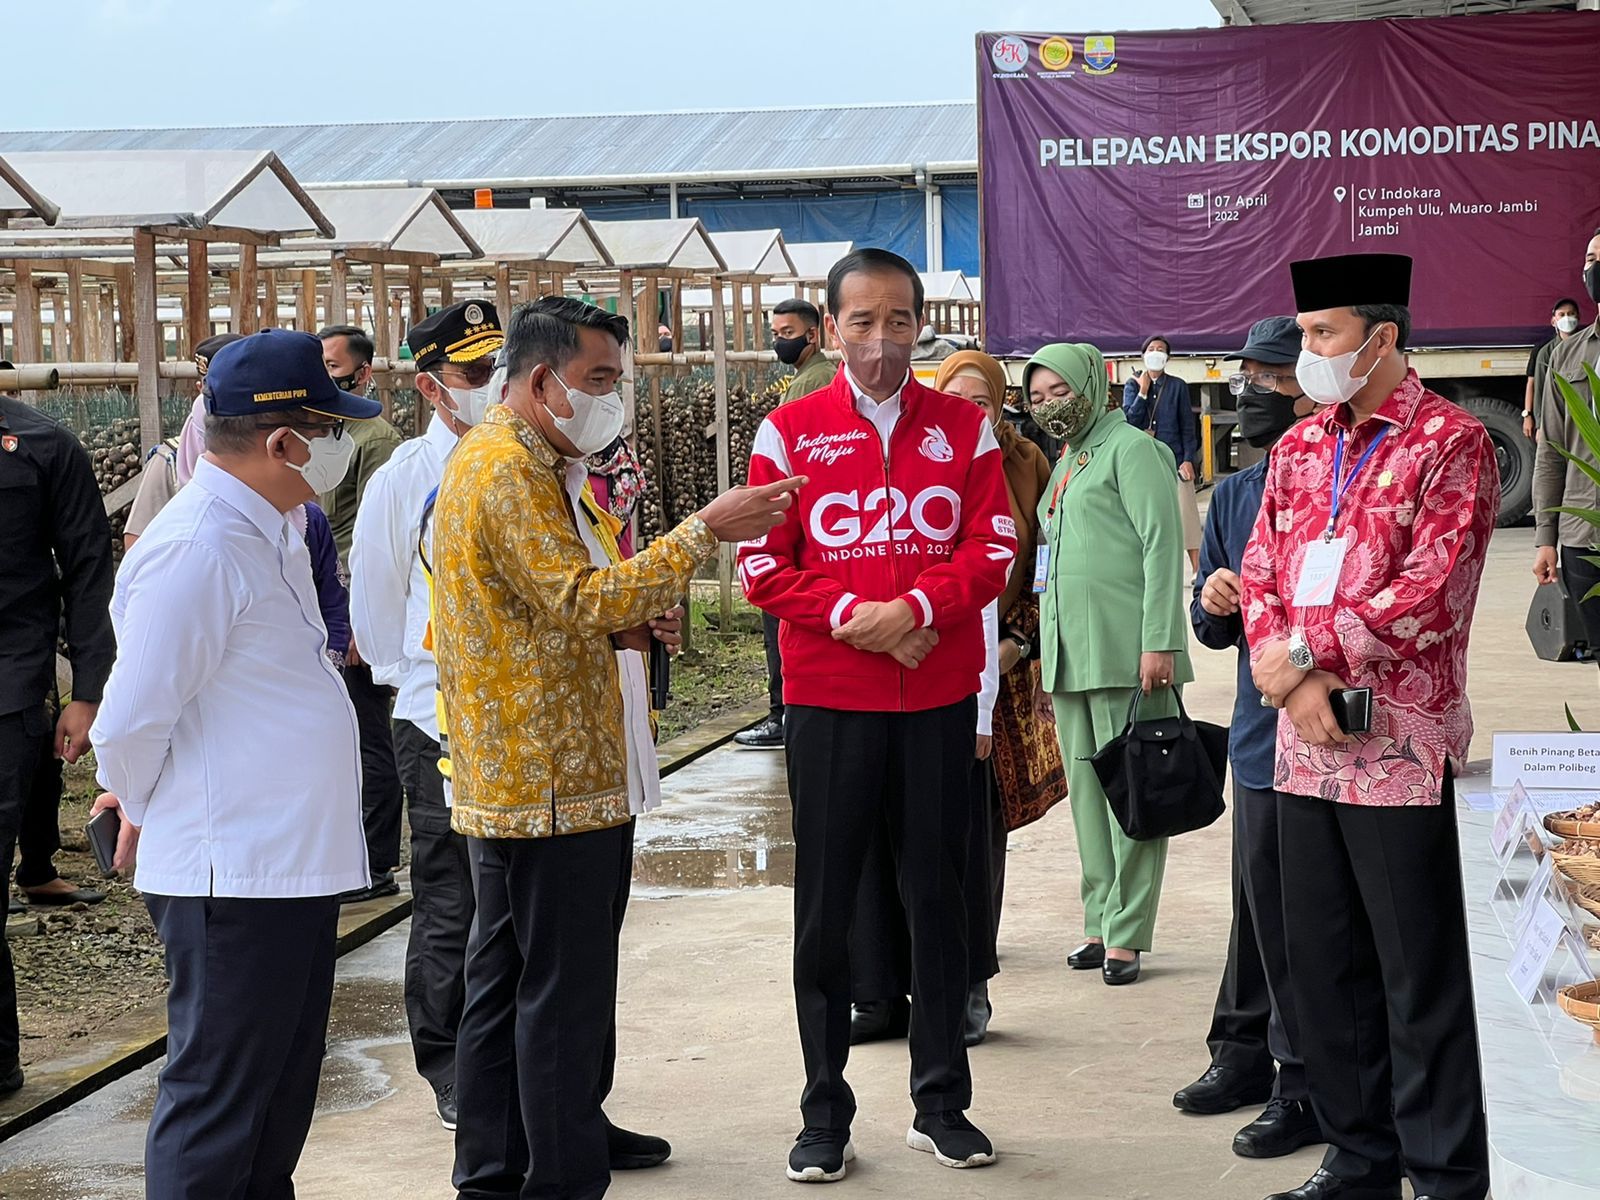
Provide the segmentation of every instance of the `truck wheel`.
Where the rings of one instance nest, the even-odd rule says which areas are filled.
[[[1528,515],[1532,507],[1532,482],[1535,450],[1532,443],[1523,436],[1520,411],[1502,400],[1481,396],[1467,396],[1460,401],[1461,406],[1480,420],[1488,433],[1494,449],[1501,482],[1501,503],[1497,523],[1498,527],[1515,526]]]

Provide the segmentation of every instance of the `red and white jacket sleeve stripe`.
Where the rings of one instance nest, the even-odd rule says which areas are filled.
[[[924,570],[904,596],[917,618],[917,627],[939,627],[978,612],[1003,591],[1017,551],[1017,537],[1006,490],[1000,448],[989,424],[985,420],[963,490],[961,523],[950,559]]]
[[[860,599],[831,577],[815,570],[801,570],[795,559],[804,534],[795,509],[762,538],[739,545],[737,563],[743,590],[750,603],[782,620],[826,633],[844,623]],[[789,477],[792,473],[784,438],[769,420],[762,420],[753,446],[747,481],[752,486],[760,486]]]

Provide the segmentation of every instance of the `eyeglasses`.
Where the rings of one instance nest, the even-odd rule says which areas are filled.
[[[344,437],[346,422],[342,418],[323,422],[298,421],[292,420],[281,422],[259,422],[257,428],[270,431],[283,428],[314,433],[327,432],[329,436],[336,440]]]
[[[466,363],[444,363],[434,370],[437,377],[442,377],[444,372],[449,371],[459,375],[463,383],[471,389],[486,386],[490,381],[495,370],[493,358],[488,357]]]
[[[1250,374],[1241,372],[1231,375],[1228,380],[1229,392],[1236,397],[1243,394],[1247,387],[1253,384],[1258,392],[1271,392],[1277,390],[1280,378],[1277,374],[1269,372]]]

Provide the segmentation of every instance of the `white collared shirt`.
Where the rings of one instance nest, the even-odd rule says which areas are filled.
[[[855,397],[855,405],[858,413],[873,424],[879,433],[885,457],[887,457],[891,435],[901,415],[902,409],[901,402],[905,379],[892,396],[880,403],[864,392],[846,366],[844,370]],[[908,370],[907,379],[911,376]]]
[[[446,460],[459,439],[445,420],[435,413],[423,437],[405,441],[370,478],[355,520],[350,557],[350,615],[355,642],[375,681],[397,689],[393,715],[420,728],[437,742],[440,738],[436,705],[437,669],[433,654],[422,646],[429,619],[429,591],[418,548],[422,514],[428,495],[440,485]]]
[[[638,651],[620,650],[615,652],[622,698],[629,812],[635,816],[656,809],[661,803],[658,759],[650,723],[650,696],[644,655]],[[577,530],[594,566],[604,568],[612,565],[608,554],[583,513],[581,496],[589,475],[585,461],[569,461],[566,468],[565,485],[571,504]]]
[[[361,772],[356,718],[340,676],[324,654],[327,642],[305,544],[283,514],[235,476],[202,459],[190,483],[160,512],[127,555],[117,581],[111,611],[119,649],[91,735],[100,786],[119,797],[125,818],[141,828],[134,884],[143,891],[162,895],[273,898],[331,895],[369,883],[360,801]]]

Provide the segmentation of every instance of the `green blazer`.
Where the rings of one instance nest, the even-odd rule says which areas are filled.
[[[1041,597],[1041,646],[1042,687],[1053,694],[1135,686],[1138,682],[1139,657],[1144,652],[1174,652],[1174,684],[1194,679],[1188,656],[1184,596],[1188,564],[1176,487],[1176,467],[1171,451],[1156,439],[1128,425],[1120,409],[1102,414],[1077,444],[1064,449],[1039,505],[1040,539],[1050,546],[1048,581]],[[1051,514],[1052,498],[1070,469],[1071,474]]]

